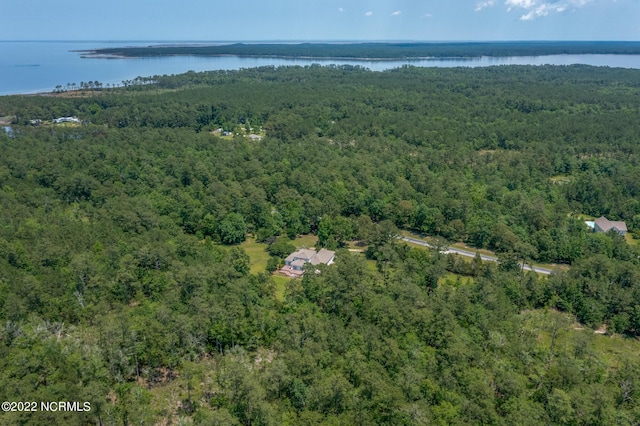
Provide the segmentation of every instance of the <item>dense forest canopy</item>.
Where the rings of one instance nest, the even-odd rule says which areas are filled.
[[[258,425],[381,424],[510,424],[632,425],[640,418],[640,351],[634,337],[640,334],[640,167],[640,71],[574,66],[429,69],[406,67],[380,73],[349,65],[245,69],[140,78],[119,89],[89,90],[59,95],[0,97],[0,114],[9,130],[0,133],[0,395],[3,401],[91,401],[91,412],[2,412],[5,424],[228,424]],[[317,245],[337,250],[336,264],[308,271],[301,279],[283,280],[270,274],[303,236],[317,238]],[[412,248],[394,238],[402,231],[415,231],[442,245],[458,242],[497,253],[500,263],[466,261],[437,249]],[[583,220],[602,216],[627,222],[628,235],[590,232]],[[562,271],[545,278],[519,269],[523,261],[562,265]],[[256,270],[246,249],[264,246],[269,261]],[[59,117],[77,117],[82,123],[52,123]],[[365,253],[346,250],[356,240]],[[592,332],[605,325],[610,337]]]
[[[204,56],[218,56],[229,55],[240,56],[297,58],[301,57],[314,58],[328,58],[405,59],[434,57],[531,56],[569,54],[640,54],[640,42],[598,41],[518,41],[516,42],[463,42],[351,43],[303,43],[281,44],[255,43],[248,44],[242,43],[215,45],[162,45],[142,47],[124,47],[104,48],[82,52],[86,55],[118,57],[148,57],[181,55]]]

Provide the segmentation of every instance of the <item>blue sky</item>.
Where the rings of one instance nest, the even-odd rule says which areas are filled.
[[[108,1],[94,0],[16,0],[5,2],[1,9],[0,40],[200,40],[205,41],[318,40],[414,40],[418,41],[469,40],[640,40],[640,0],[352,0],[234,0],[230,1],[204,0],[112,0]]]

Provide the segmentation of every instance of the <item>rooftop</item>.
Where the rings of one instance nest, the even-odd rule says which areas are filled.
[[[595,219],[594,224],[598,228],[603,232],[607,232],[610,230],[614,229],[618,231],[622,231],[627,232],[627,227],[625,221],[611,221],[603,216],[599,217],[601,218]]]
[[[280,272],[290,277],[299,277],[304,273],[302,269],[305,263],[310,263],[313,265],[324,264],[328,265],[332,264],[335,256],[335,252],[327,249],[322,249],[317,252],[312,249],[300,249],[289,255],[285,260],[285,266],[279,270]]]

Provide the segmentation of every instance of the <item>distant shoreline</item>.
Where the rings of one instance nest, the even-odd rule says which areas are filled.
[[[640,42],[550,42],[461,42],[439,43],[356,43],[338,44],[334,43],[264,44],[252,44],[238,43],[223,45],[162,45],[139,47],[113,47],[79,51],[82,57],[91,58],[117,59],[174,56],[195,56],[218,57],[233,56],[247,58],[342,60],[364,61],[415,60],[455,58],[499,57],[518,56],[537,56],[571,54],[609,54],[640,55]]]
[[[180,74],[191,70],[197,72],[221,70],[226,71],[266,66],[308,66],[312,65],[365,67],[373,71],[384,71],[405,66],[428,67],[472,67],[514,65],[583,65],[640,69],[640,42],[546,43],[539,42],[461,43],[437,43],[393,42],[337,44],[333,43],[256,44],[229,43],[225,45],[209,43],[168,45],[162,41],[150,41],[138,44],[123,40],[122,44],[93,42],[72,43],[68,42],[20,44],[0,43],[3,54],[3,72],[0,96],[21,95],[35,95],[54,92],[58,86],[68,89],[75,84],[79,86],[86,81],[98,81],[105,85],[117,85],[138,77]],[[164,43],[163,48],[150,46],[154,43]],[[136,52],[132,48],[137,46],[142,48]],[[214,48],[227,50],[213,52]],[[188,50],[197,48],[205,51]],[[619,54],[600,54],[604,52]]]
[[[307,56],[273,55],[262,55],[254,54],[250,55],[232,54],[205,54],[179,53],[152,55],[142,55],[136,56],[125,54],[102,53],[97,51],[82,51],[87,53],[81,55],[82,58],[105,59],[139,59],[155,57],[171,57],[192,56],[215,57],[263,58],[267,59],[306,60],[323,60],[360,61],[364,62],[375,61],[396,61],[400,60],[415,61],[434,59],[469,59],[476,58],[471,56],[467,57],[454,56],[450,57],[437,57],[433,56],[425,57],[405,57],[401,58],[385,57],[361,57]]]

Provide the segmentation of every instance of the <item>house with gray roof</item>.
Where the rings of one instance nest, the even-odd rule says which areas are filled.
[[[595,219],[594,224],[594,232],[601,232],[605,233],[611,230],[613,230],[623,236],[627,233],[627,227],[625,221],[611,221],[603,216],[599,217],[601,218]]]
[[[333,263],[335,256],[335,252],[324,248],[319,251],[316,251],[312,249],[301,249],[289,255],[285,260],[285,266],[279,271],[290,277],[298,277],[304,274],[304,266],[307,262],[313,265],[324,264],[329,265]]]

